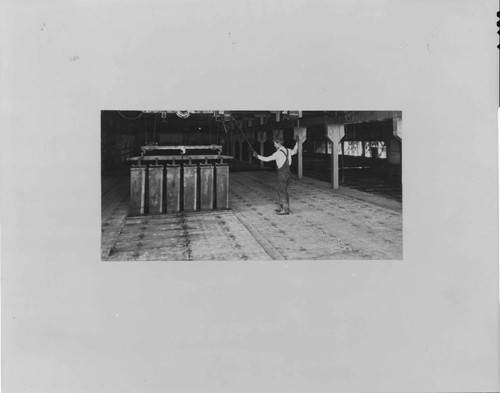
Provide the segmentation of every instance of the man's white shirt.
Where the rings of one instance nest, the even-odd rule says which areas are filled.
[[[298,145],[297,143],[293,149],[288,149],[284,147],[282,147],[275,152],[271,155],[266,157],[262,156],[259,155],[258,158],[262,161],[266,162],[273,161],[275,160],[278,168],[281,168],[284,164],[287,157],[288,155],[289,165],[291,165],[292,161],[292,155],[296,154],[298,149]]]

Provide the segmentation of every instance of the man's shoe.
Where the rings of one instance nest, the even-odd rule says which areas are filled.
[[[283,210],[282,208],[277,208],[279,209],[275,209],[276,214],[277,213]]]
[[[289,211],[287,210],[282,210],[284,209],[277,211],[276,214],[279,215],[289,215]]]

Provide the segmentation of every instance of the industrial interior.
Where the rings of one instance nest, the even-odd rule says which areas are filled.
[[[103,261],[292,260],[402,260],[402,111],[300,111],[278,110],[273,111],[177,110],[103,110],[101,114],[101,169],[102,225],[101,257]],[[254,155],[269,156],[276,151],[272,139],[278,136],[284,140],[284,146],[291,149],[297,144],[297,154],[292,157],[292,180],[289,187],[290,201],[290,215],[276,216],[276,161],[261,162]]]

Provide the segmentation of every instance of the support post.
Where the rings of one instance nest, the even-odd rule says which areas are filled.
[[[231,153],[230,155],[233,157],[235,157],[235,138],[234,133],[232,128],[230,129],[231,137],[231,145],[230,149]]]
[[[243,161],[243,144],[244,140],[242,135],[239,133],[236,138],[236,139],[238,143],[238,148],[239,152],[238,157],[239,160]]]
[[[257,139],[260,144],[260,155],[263,156],[264,154],[264,143],[266,142],[267,138],[267,132],[265,131],[258,131],[257,134]],[[260,167],[263,168],[264,166],[264,162],[262,161],[260,161]]]
[[[345,172],[344,165],[344,161],[345,149],[344,144],[345,146],[345,141],[341,141],[341,147],[342,165],[342,183],[343,185],[345,180],[344,177]]]
[[[393,144],[389,147],[390,157],[389,156],[389,152],[387,156],[388,162],[395,163],[399,163],[399,165],[402,165],[402,132],[403,134],[402,125],[402,119],[397,117],[393,119],[393,135],[395,139],[389,142]]]
[[[326,136],[332,143],[331,163],[332,173],[331,180],[332,188],[338,189],[339,185],[339,177],[338,148],[338,144],[340,140],[344,137],[345,131],[344,124],[327,124],[326,129]]]
[[[265,124],[267,119],[270,116],[267,114],[256,114],[255,116],[259,118],[260,122],[260,123],[258,124],[263,125]]]
[[[252,164],[252,149],[253,149],[252,145],[249,145],[248,148],[248,163],[251,164]],[[254,132],[250,133],[247,133],[247,138],[251,143],[255,138]]]
[[[294,138],[297,139],[298,137],[298,153],[297,151],[298,159],[298,179],[302,179],[303,175],[303,144],[304,142],[307,138],[307,128],[305,127],[295,127],[294,130]]]
[[[402,139],[402,132],[403,134],[402,125],[402,119],[397,117],[396,117],[392,119],[393,121],[393,134],[400,142]]]
[[[260,145],[260,156],[264,155],[264,143],[267,139],[267,133],[268,132],[264,131],[257,132],[263,134],[263,139],[259,139]],[[260,125],[264,125],[268,116],[267,114],[256,114],[255,116],[259,118],[260,124]],[[260,167],[263,168],[264,166],[264,162],[260,161]]]

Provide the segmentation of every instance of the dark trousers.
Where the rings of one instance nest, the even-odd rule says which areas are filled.
[[[288,189],[290,178],[288,177],[286,178],[280,178],[278,179],[277,188],[277,192],[279,200],[280,206],[286,211],[290,210],[289,209],[289,198]]]

